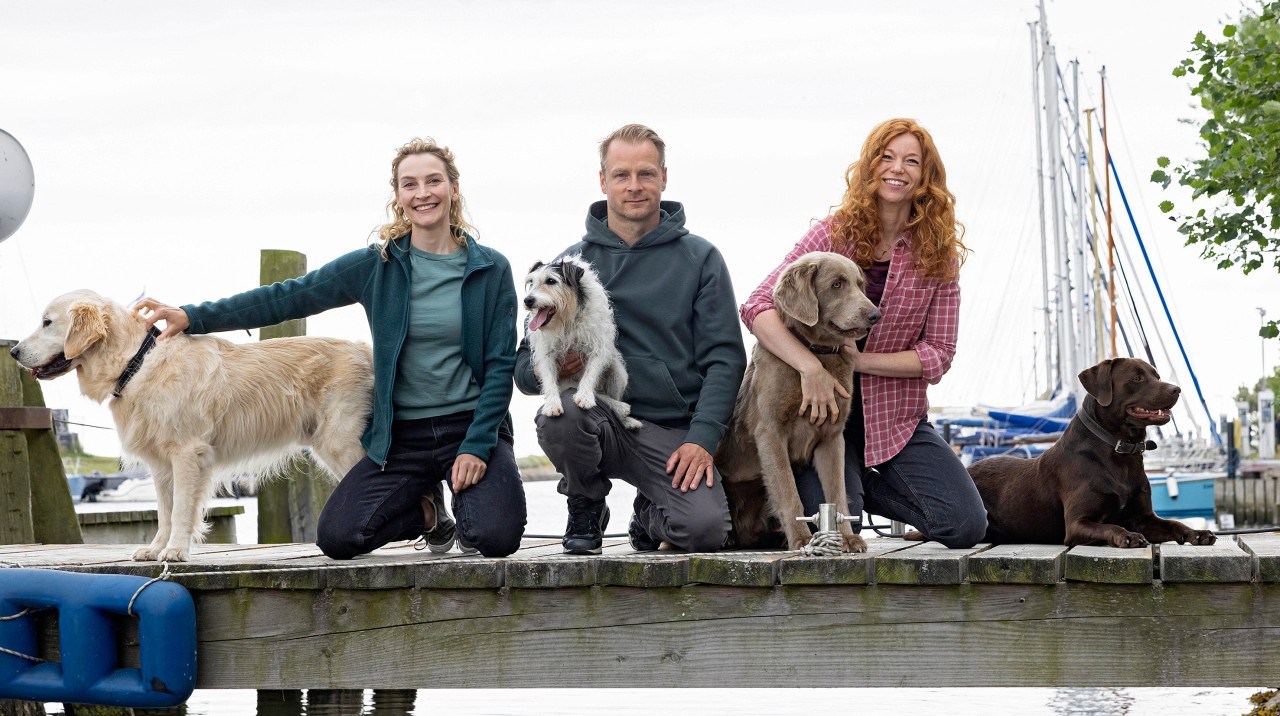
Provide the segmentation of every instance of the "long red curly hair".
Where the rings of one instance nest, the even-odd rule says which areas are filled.
[[[930,133],[912,119],[897,118],[886,121],[874,128],[863,144],[860,156],[846,171],[847,188],[838,207],[833,207],[832,236],[833,250],[845,253],[851,245],[853,260],[865,269],[871,265],[880,234],[875,168],[888,144],[902,134],[911,133],[918,139],[922,148],[921,180],[912,197],[912,208],[906,227],[911,234],[917,269],[925,276],[943,281],[954,280],[969,251],[963,242],[964,226],[955,219],[955,197],[946,186],[946,172]]]

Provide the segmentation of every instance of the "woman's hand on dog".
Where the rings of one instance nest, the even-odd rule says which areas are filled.
[[[672,487],[684,492],[697,489],[704,478],[707,486],[712,487],[714,480],[714,460],[708,451],[694,443],[683,443],[670,457],[666,466],[666,472],[673,475]]]
[[[451,479],[453,492],[460,492],[477,483],[482,479],[487,469],[486,462],[471,454],[461,453],[457,457],[453,465]]]
[[[166,327],[159,336],[160,339],[169,338],[186,330],[190,325],[189,317],[182,309],[168,305],[149,297],[145,297],[134,305],[134,310],[146,318],[148,330],[161,320],[166,321]]]
[[[802,401],[797,414],[802,416],[809,412],[808,420],[812,424],[820,424],[829,420],[833,424],[837,422],[840,416],[836,400],[836,393],[847,400],[851,397],[848,391],[819,363],[815,360],[815,367],[800,371],[802,392]]]

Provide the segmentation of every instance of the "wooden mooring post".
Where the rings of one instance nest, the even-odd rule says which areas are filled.
[[[53,431],[51,411],[45,406],[40,385],[8,355],[15,341],[0,340],[0,419],[0,544],[18,544],[36,542],[56,544],[80,544],[82,539],[60,454]]]
[[[258,493],[258,518],[259,542],[266,544],[303,542],[315,542],[318,517],[334,486],[331,480],[308,457],[294,460],[282,475],[261,484]],[[307,272],[307,260],[305,254],[287,250],[261,250],[260,277],[263,286],[301,276]],[[306,335],[306,319],[297,319],[260,329],[260,340]],[[281,370],[289,370],[289,366],[281,366]]]

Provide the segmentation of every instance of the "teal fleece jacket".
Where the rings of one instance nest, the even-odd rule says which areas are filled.
[[[410,266],[407,235],[395,239],[388,248],[388,259],[383,261],[376,245],[353,251],[301,277],[257,288],[217,301],[182,307],[190,319],[189,333],[195,334],[262,327],[311,315],[333,308],[358,303],[363,306],[371,328],[374,370],[374,408],[361,441],[371,460],[384,465],[390,445],[394,409],[392,395],[399,355],[407,334],[410,291]],[[472,423],[458,451],[487,461],[500,435],[511,443],[509,410],[515,357],[515,323],[516,297],[510,265],[501,253],[478,244],[468,235],[466,264],[461,292],[462,315],[462,355],[481,390]]]
[[[688,429],[687,439],[713,454],[726,429],[747,363],[737,315],[737,303],[726,264],[718,250],[709,242],[685,229],[685,211],[679,202],[661,201],[662,216],[659,226],[630,247],[607,226],[606,201],[591,205],[586,222],[587,232],[582,241],[568,248],[563,255],[580,254],[593,265],[612,300],[618,331],[617,343],[630,377],[624,399],[630,403],[633,416],[668,427]],[[537,395],[541,387],[531,369],[527,336],[517,352],[516,385],[524,394]]]

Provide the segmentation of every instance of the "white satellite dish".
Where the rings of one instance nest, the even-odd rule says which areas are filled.
[[[19,228],[27,216],[34,198],[34,173],[30,158],[15,137],[0,129],[0,242],[12,236]]]

